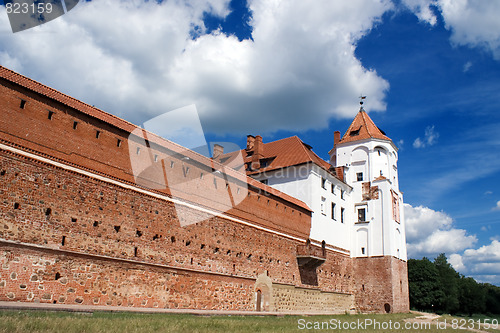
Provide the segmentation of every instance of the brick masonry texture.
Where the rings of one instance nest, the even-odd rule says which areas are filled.
[[[358,258],[354,259],[354,269],[356,278],[355,293],[356,304],[359,311],[366,312],[409,312],[407,266],[406,262],[393,257],[383,256],[385,257]]]
[[[237,178],[227,185],[227,180],[212,175],[212,168],[202,163],[190,163],[188,174],[182,159],[169,155],[167,149],[158,144],[140,148],[160,158],[141,174],[145,185],[162,184],[161,176],[170,167],[167,187],[136,185],[130,162],[130,155],[141,142],[127,141],[130,133],[0,78],[0,143],[13,149],[0,149],[0,300],[30,302],[204,309],[255,310],[260,278],[266,281],[268,306],[263,310],[282,311],[316,311],[341,312],[353,310],[383,312],[388,303],[392,311],[408,311],[406,264],[393,258],[352,259],[345,252],[326,249],[326,261],[315,269],[299,267],[296,256],[297,246],[305,244],[310,229],[311,213],[304,205],[263,185],[251,183],[247,190]],[[237,188],[244,197],[240,204],[219,216],[207,215],[203,208],[224,207],[223,195]],[[173,184],[188,181],[188,185],[179,198],[198,207],[186,206],[180,211],[171,199]],[[182,226],[182,220],[188,217],[199,219],[199,223]],[[209,191],[198,191],[200,185]],[[21,109],[20,100],[27,101]]]
[[[216,281],[229,279],[234,285],[254,283],[256,276],[265,270],[269,271],[274,282],[308,288],[321,286],[323,290],[350,292],[352,287],[351,258],[329,250],[329,259],[318,271],[309,272],[317,280],[311,284],[302,283],[301,277],[307,272],[300,272],[295,256],[296,246],[302,242],[217,217],[182,228],[176,217],[173,204],[157,200],[90,179],[1,152],[0,169],[6,172],[2,174],[0,238],[4,240],[0,284],[0,300],[35,301],[49,301],[92,304],[97,301],[95,295],[104,291],[112,295],[120,285],[120,297],[100,296],[98,304],[107,304],[112,299],[112,305],[130,304],[126,299],[132,296],[134,306],[178,307],[180,303],[173,297],[161,299],[162,291],[153,298],[146,296],[151,294],[150,285],[155,285],[156,281],[171,281],[176,286],[194,284],[204,290],[205,286],[210,289],[223,287]],[[230,287],[224,287],[227,292],[225,300],[230,304],[221,303],[220,298],[210,300],[212,294],[195,293],[205,308],[251,310],[254,302],[241,300],[248,296],[249,289],[240,287],[232,292]],[[39,247],[11,248],[14,242],[37,245]],[[33,289],[33,275],[46,282]],[[60,287],[62,282],[79,285],[80,289]],[[170,277],[172,269],[182,271],[175,279]],[[197,302],[190,300],[184,302],[185,307],[191,307]],[[186,287],[172,288],[181,293]],[[121,278],[111,284],[112,276]],[[82,275],[88,276],[89,281],[80,279]]]

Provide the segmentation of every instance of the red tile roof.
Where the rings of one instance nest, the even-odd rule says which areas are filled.
[[[263,155],[260,161],[267,161],[267,166],[261,168],[257,170],[247,171],[247,175],[254,175],[259,173],[307,163],[314,163],[335,176],[335,172],[331,170],[331,165],[322,159],[312,151],[311,147],[303,142],[296,136],[291,137],[267,143],[263,143]],[[236,153],[242,152],[245,163],[251,163],[252,159],[252,155],[247,155],[247,150],[241,150]],[[231,155],[235,153],[224,154],[223,158]],[[240,166],[240,170],[244,167]]]
[[[103,121],[131,133],[137,126],[122,119],[69,96],[56,90],[6,68],[0,65],[0,77],[25,88],[52,99],[88,115]]]
[[[127,132],[131,133],[139,127],[124,120],[60,92],[56,90],[6,68],[0,65],[0,77],[8,81],[63,104],[85,114],[98,119],[102,121]],[[142,130],[145,139],[162,146],[174,152],[179,153],[199,162],[212,167],[217,170],[221,170],[225,166],[213,160],[148,131]],[[251,178],[242,173],[230,168],[224,168],[227,175],[236,179],[243,179],[249,185],[271,194],[307,210],[312,211],[305,203],[295,198]]]
[[[372,138],[374,138],[391,141],[391,139],[386,136],[374,123],[365,111],[361,108],[346,132],[338,144],[357,141]]]

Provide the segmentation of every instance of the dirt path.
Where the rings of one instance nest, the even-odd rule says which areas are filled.
[[[438,324],[438,319],[442,317],[441,316],[433,313],[428,313],[422,312],[412,311],[410,312],[416,314],[419,316],[412,318],[407,319],[403,320],[406,322],[415,323],[429,323],[434,326]],[[460,329],[460,331],[467,331],[479,333],[492,333],[487,331],[478,329],[471,328],[467,328],[465,329]],[[452,324],[448,322],[445,324],[447,328],[452,328]]]

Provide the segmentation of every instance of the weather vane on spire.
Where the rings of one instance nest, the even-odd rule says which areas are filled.
[[[362,94],[359,96],[360,100],[360,105],[362,106],[364,104],[363,100],[366,99],[366,96],[363,96]]]

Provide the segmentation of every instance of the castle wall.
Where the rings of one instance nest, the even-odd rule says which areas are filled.
[[[244,176],[243,181],[250,181],[250,194],[246,189],[247,185],[239,179],[225,179],[219,174],[215,174],[210,159],[192,154],[189,164],[180,157],[175,152],[193,153],[168,141],[157,139],[150,134],[148,144],[142,139],[129,134],[138,128],[120,119],[95,109],[96,114],[107,121],[100,120],[56,102],[50,98],[39,95],[0,78],[0,104],[2,108],[2,116],[0,120],[0,141],[10,146],[14,146],[71,166],[142,188],[164,195],[173,196],[168,185],[183,184],[175,194],[179,199],[202,206],[237,217],[252,220],[255,224],[305,239],[309,236],[310,222],[310,211],[302,206],[289,202],[294,198],[268,193],[265,199],[259,199],[264,196],[263,185]],[[238,200],[233,208],[229,199],[227,183],[230,183],[234,198],[238,187],[242,188],[239,195],[249,195],[248,200]],[[131,161],[135,163],[152,163],[136,179]],[[20,108],[20,103],[23,99],[27,101],[24,108]],[[154,163],[150,158],[158,154],[158,161]],[[186,174],[186,166],[190,166],[190,172]],[[140,148],[140,153],[136,154],[136,148]],[[115,123],[115,127],[107,122]]]
[[[409,312],[409,303],[407,271],[407,262],[390,256],[381,256],[379,257],[364,257],[354,259],[354,270],[356,278],[354,289],[355,297],[355,305],[358,310],[364,312]]]
[[[391,257],[392,267],[392,276],[393,304],[393,308],[392,312],[410,312],[409,301],[409,295],[408,276],[407,261]]]
[[[24,88],[4,78],[0,78],[0,245],[0,300],[31,302],[209,309],[256,310],[258,279],[264,272],[269,280],[266,311],[315,311],[344,312],[355,307],[362,311],[382,311],[386,302],[394,311],[405,310],[406,263],[390,258],[363,258],[364,262],[349,257],[347,253],[326,247],[326,261],[317,268],[298,267],[296,246],[305,244],[311,225],[311,210],[299,201],[248,178],[248,187],[237,174],[229,172],[225,179],[214,174],[214,165],[190,153],[189,173],[183,158],[175,154],[179,147],[156,138],[129,137],[135,126],[43,86],[43,95]],[[131,162],[131,153],[146,166],[137,181]],[[183,183],[176,195],[172,195],[173,185]],[[198,222],[185,224],[185,220]]]
[[[326,313],[330,314],[335,313],[342,313],[351,312],[354,308],[354,296],[351,294],[347,294],[331,292],[327,292],[319,290],[301,288],[285,285],[273,284],[273,289],[274,309],[278,312],[300,312],[305,313],[309,312],[322,313]]]
[[[240,223],[221,216],[183,227],[179,223],[173,203],[148,195],[6,151],[0,149],[0,239],[2,243],[2,269],[0,273],[0,300],[103,304],[141,306],[178,307],[254,310],[253,286],[258,275],[267,270],[273,283],[284,284],[300,288],[347,293],[352,292],[353,276],[351,258],[333,251],[327,251],[327,262],[312,272],[302,272],[297,265],[296,247],[304,241]],[[211,299],[222,287],[224,291],[217,297],[225,297],[225,302]],[[190,214],[203,214],[193,208],[187,208]],[[258,200],[252,192],[248,200]],[[40,276],[36,281],[32,281],[34,275]],[[302,279],[308,274],[313,278]],[[276,208],[271,206],[269,214]]]
[[[189,272],[169,268],[158,265],[150,265],[137,262],[70,253],[59,250],[32,248],[2,243],[0,254],[1,269],[0,274],[0,300],[45,303],[76,304],[145,307],[241,310],[253,310],[252,301],[254,280],[209,274],[201,272]]]

